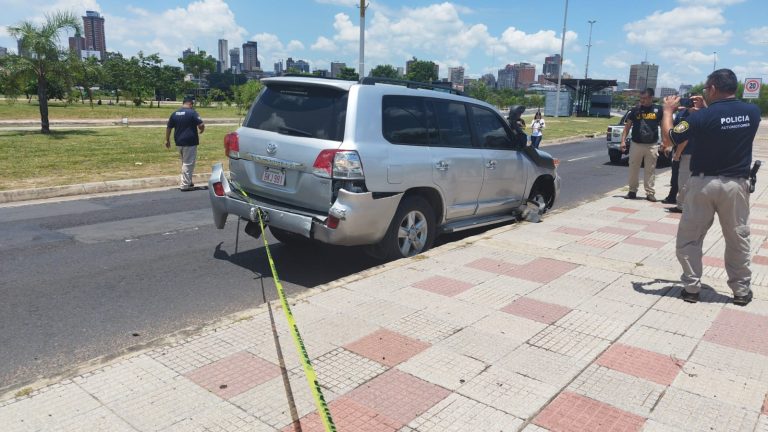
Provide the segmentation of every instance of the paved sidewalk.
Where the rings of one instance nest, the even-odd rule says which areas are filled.
[[[679,300],[679,269],[673,249],[679,215],[667,213],[662,204],[618,198],[624,191],[544,218],[544,223],[507,226],[343,279],[290,300],[338,430],[348,431],[587,431],[596,430],[701,431],[768,431],[768,175],[762,173],[756,193],[752,195],[753,302],[745,308],[733,306],[722,259],[724,248],[721,233],[714,226],[705,240],[704,282],[712,288],[702,292],[702,301],[692,305]],[[189,337],[119,358],[64,380],[0,402],[0,422],[3,431],[314,431],[323,430],[280,308],[275,302],[206,328]],[[762,128],[755,157],[768,161],[768,130]],[[259,285],[254,282],[254,296],[260,298]]]

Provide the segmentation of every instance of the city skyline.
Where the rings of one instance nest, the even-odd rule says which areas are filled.
[[[71,10],[79,16],[87,10],[99,12],[107,21],[108,50],[130,56],[142,51],[146,54],[158,52],[167,64],[178,65],[179,52],[188,47],[197,47],[216,56],[218,39],[227,39],[231,48],[253,40],[258,43],[258,59],[262,65],[271,65],[286,58],[304,59],[312,69],[331,70],[331,62],[342,62],[357,69],[358,63],[359,11],[354,0],[322,0],[281,3],[260,8],[245,1],[200,0],[189,3],[173,0],[160,4],[139,0],[130,5],[114,1],[59,0],[52,6],[40,0],[9,0],[0,23],[0,45],[14,50],[16,44],[4,29],[25,19],[41,20],[45,14],[60,9]],[[589,66],[590,77],[629,82],[630,66],[645,60],[659,66],[658,87],[671,87],[702,82],[713,66],[733,68],[739,77],[768,77],[768,28],[760,22],[761,12],[768,12],[768,4],[760,0],[650,0],[633,9],[632,16],[614,17],[614,2],[599,0],[585,6],[577,2],[570,2],[566,32],[563,72],[582,78],[586,67],[589,21],[595,21],[592,33]],[[366,71],[384,63],[400,68],[412,57],[436,62],[441,78],[447,78],[449,68],[464,67],[466,77],[477,78],[488,73],[495,74],[509,64],[533,63],[538,77],[543,71],[543,59],[560,51],[564,6],[562,1],[551,0],[505,8],[498,1],[478,0],[470,3],[378,0],[369,2],[366,23]],[[681,25],[682,19],[698,23],[695,29]]]

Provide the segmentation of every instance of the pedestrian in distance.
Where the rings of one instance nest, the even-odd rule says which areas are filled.
[[[170,150],[170,136],[172,129],[174,132],[174,141],[179,153],[182,165],[181,169],[180,186],[180,191],[189,191],[194,190],[194,186],[192,178],[196,160],[197,152],[197,147],[199,144],[199,134],[203,133],[205,129],[205,125],[201,117],[194,109],[194,98],[190,96],[185,96],[183,100],[183,105],[171,115],[168,121],[165,136],[165,147]]]
[[[625,198],[630,199],[635,199],[639,186],[639,174],[640,168],[644,163],[644,187],[647,201],[656,202],[654,184],[655,186],[655,171],[659,148],[658,143],[659,138],[658,132],[663,113],[661,106],[653,103],[654,89],[646,88],[640,95],[640,104],[632,109],[626,119],[621,139],[620,149],[623,154],[626,148],[626,138],[631,129],[631,144],[629,152],[629,191]]]
[[[724,261],[729,286],[733,292],[733,304],[744,306],[752,301],[750,260],[749,195],[749,182],[753,143],[760,121],[760,111],[757,105],[742,102],[735,97],[738,83],[735,73],[729,69],[719,69],[709,74],[704,86],[704,97],[694,96],[694,105],[701,108],[673,127],[671,116],[678,106],[681,99],[677,96],[667,96],[664,100],[664,115],[662,123],[664,148],[693,138],[695,145],[690,158],[691,178],[687,181],[682,213],[676,240],[676,254],[682,268],[681,282],[685,285],[680,296],[687,302],[694,303],[698,301],[701,287],[703,241],[717,213],[725,243]]]
[[[540,111],[537,111],[531,124],[531,130],[532,128],[531,137],[531,144],[534,148],[538,148],[542,139],[543,135],[543,130],[545,127],[545,122],[542,116]]]

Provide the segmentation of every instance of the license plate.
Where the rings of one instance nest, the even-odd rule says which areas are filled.
[[[285,175],[284,171],[272,169],[270,168],[266,168],[262,176],[262,181],[268,183],[283,186],[285,185]]]

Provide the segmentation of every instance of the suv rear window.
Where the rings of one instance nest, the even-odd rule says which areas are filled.
[[[348,92],[328,88],[305,86],[283,85],[270,85],[261,94],[254,103],[248,118],[245,123],[246,127],[279,133],[286,135],[301,136],[343,142],[345,127]]]

